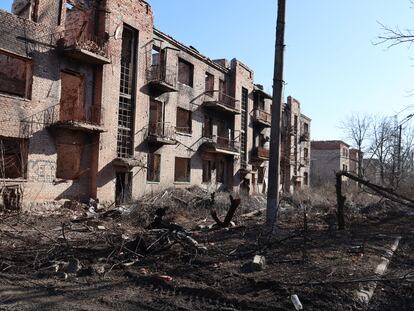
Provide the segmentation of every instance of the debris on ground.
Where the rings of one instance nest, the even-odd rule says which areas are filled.
[[[97,201],[86,204],[70,201],[52,214],[37,216],[15,213],[0,213],[0,310],[198,310],[291,310],[296,307],[292,297],[296,294],[300,305],[307,310],[411,310],[414,297],[412,262],[414,262],[414,217],[407,217],[408,208],[386,200],[368,201],[347,200],[347,229],[340,232],[330,227],[324,219],[336,213],[335,197],[304,192],[301,197],[285,198],[281,204],[277,236],[270,236],[264,228],[266,200],[263,196],[243,197],[232,218],[234,226],[221,227],[211,218],[211,211],[215,210],[219,219],[225,219],[229,211],[229,193],[217,192],[211,205],[211,194],[205,190],[194,187],[189,189],[173,189],[149,195],[134,203],[114,208],[100,206]],[[384,247],[391,244],[399,236],[403,237],[387,266],[387,273],[382,276],[375,275],[375,269],[384,257]],[[362,305],[352,294],[361,286],[376,281],[377,287],[368,305]]]

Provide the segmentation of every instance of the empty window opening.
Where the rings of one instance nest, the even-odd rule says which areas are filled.
[[[75,180],[80,177],[81,167],[81,162],[84,145],[76,143],[68,144],[70,143],[57,143],[57,153],[56,176],[58,178],[68,180]]]
[[[136,61],[137,32],[126,26],[124,26],[122,38],[121,67],[120,89],[118,118],[118,128],[117,149],[118,157],[125,158],[130,158],[133,154],[133,136],[134,124],[135,102]]]
[[[303,177],[304,179],[303,183],[305,186],[309,185],[309,176],[307,172],[304,172],[304,176]]]
[[[159,182],[160,180],[160,174],[161,170],[160,166],[161,162],[161,155],[152,153],[148,153],[147,164],[147,181],[154,182]]]
[[[217,162],[216,182],[220,183],[224,183],[225,179],[225,161],[221,159]]]
[[[184,158],[176,157],[175,160],[175,182],[190,182],[191,166],[191,159],[189,158]]]
[[[85,94],[84,78],[82,75],[70,72],[61,72],[61,89],[60,112],[60,121],[85,121],[84,92]]]
[[[180,58],[179,57],[178,64],[178,81],[183,84],[193,87],[194,67],[194,65]]]
[[[68,2],[66,2],[65,5],[66,10],[74,10],[75,8],[73,4]]]
[[[179,107],[177,107],[176,125],[176,129],[178,132],[190,134],[192,133],[192,112]]]
[[[160,58],[161,54],[159,48],[155,47],[153,47],[151,55],[151,64],[155,66],[155,65],[159,65],[161,63],[161,59]]]
[[[132,180],[133,176],[132,172],[117,172],[116,175],[115,196],[115,201],[116,205],[118,205],[125,204],[130,202],[132,197]]]
[[[202,165],[202,182],[205,183],[210,183],[212,178],[212,171],[213,165],[212,161],[208,160],[203,160]]]
[[[0,52],[0,92],[1,92],[26,98],[30,98],[31,94],[31,81],[32,77],[31,68],[31,62],[27,60],[21,58],[4,52]]]
[[[308,123],[304,123],[304,133],[307,134],[309,133],[309,124]]]
[[[39,0],[14,0],[12,4],[12,8],[11,12],[14,14],[19,16],[19,17],[31,20],[35,22],[37,22],[38,18],[38,14]]]
[[[209,115],[205,115],[204,118],[203,133],[203,137],[210,138],[214,137],[213,136],[213,119]]]
[[[28,151],[27,153],[28,145],[28,141],[26,140],[14,138],[0,138],[0,179],[8,179],[27,178],[26,174]]]
[[[214,88],[214,75],[210,74],[211,73],[206,72],[205,77],[205,90],[207,95],[212,96],[213,96]]]
[[[149,134],[151,135],[162,136],[163,134],[163,103],[159,101],[152,99],[150,101],[149,128]]]
[[[309,149],[308,148],[304,148],[304,158],[306,161],[309,157]]]
[[[265,167],[259,167],[258,170],[258,182],[259,184],[263,184],[264,180],[265,171]]]

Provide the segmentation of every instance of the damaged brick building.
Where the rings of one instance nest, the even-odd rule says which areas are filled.
[[[14,0],[11,14],[0,10],[0,21],[3,26],[0,33],[0,185],[3,201],[10,205],[36,208],[38,203],[62,199],[86,201],[90,198],[99,198],[101,202],[115,202],[120,204],[150,192],[155,192],[173,186],[179,187],[196,185],[213,190],[264,192],[266,188],[271,98],[260,85],[254,85],[254,72],[238,60],[212,60],[153,27],[153,14],[149,4],[141,0]],[[285,192],[309,183],[309,147],[310,119],[300,113],[300,103],[289,97],[283,109],[282,185]]]

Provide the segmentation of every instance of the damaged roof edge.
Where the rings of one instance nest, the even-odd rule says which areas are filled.
[[[158,29],[154,28],[154,34],[158,36],[179,48],[179,49],[184,51],[189,54],[205,62],[216,69],[225,72],[223,73],[227,73],[231,70],[215,62],[214,61],[198,52],[194,49],[178,41],[171,36],[163,32]]]

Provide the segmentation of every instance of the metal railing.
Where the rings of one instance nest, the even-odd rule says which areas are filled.
[[[102,124],[102,107],[92,106],[87,109],[82,108],[81,112],[73,107],[69,107],[62,110],[59,103],[37,113],[20,120],[20,135],[23,137],[28,137],[37,131],[41,130],[45,127],[61,122],[78,122],[101,126]]]
[[[83,107],[79,107],[74,105],[73,106],[63,107],[59,106],[59,119],[56,121],[63,122],[78,122],[90,124],[99,126],[102,124],[101,113],[102,108],[95,106],[91,106],[87,108]]]
[[[95,54],[108,58],[109,57],[108,50],[108,45],[106,40],[102,36],[98,36],[87,32],[81,29],[66,29],[63,40],[64,44],[64,48],[70,48],[83,49]]]
[[[160,122],[156,122],[158,123],[150,123],[146,131],[145,138],[153,137],[158,138],[171,140],[175,140],[175,127],[166,123]]]
[[[177,71],[175,67],[172,67],[160,65],[151,65],[147,70],[147,81],[150,82],[160,83],[164,83],[174,88],[177,86]]]
[[[253,115],[255,120],[271,124],[271,114],[265,111],[258,108],[257,107],[254,111]]]
[[[228,108],[235,110],[240,110],[239,103],[240,102],[233,97],[222,92],[216,90],[214,91],[206,91],[205,93],[204,102],[211,103],[211,102],[215,102]]]
[[[240,142],[230,138],[213,135],[209,130],[203,129],[203,138],[205,138],[209,141],[215,144],[216,148],[228,150],[233,151],[240,151]]]

